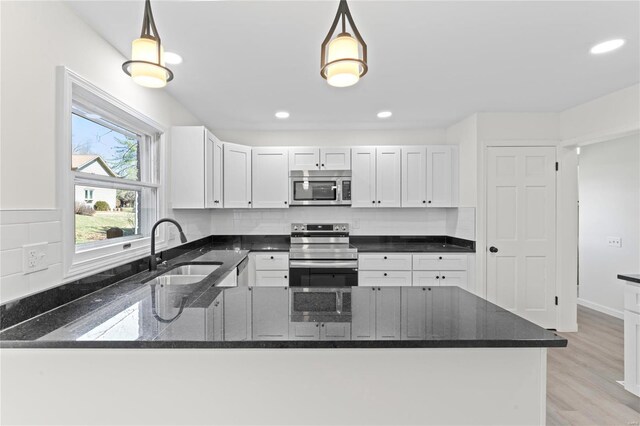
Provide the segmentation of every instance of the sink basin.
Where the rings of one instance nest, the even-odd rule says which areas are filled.
[[[189,285],[197,283],[201,281],[206,278],[206,275],[161,275],[147,282],[147,284],[154,284],[166,286],[174,286]]]
[[[180,276],[191,275],[206,276],[210,274],[220,267],[220,265],[212,264],[188,264],[190,265],[185,265],[169,270],[161,276]]]

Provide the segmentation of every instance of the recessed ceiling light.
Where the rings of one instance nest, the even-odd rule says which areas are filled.
[[[392,116],[392,112],[390,111],[382,111],[377,114],[378,119],[379,118],[388,118]]]
[[[174,52],[170,52],[166,51],[168,52],[164,52],[164,59],[166,64],[174,65],[181,64],[183,61],[182,57],[178,54]]]
[[[597,44],[590,49],[590,54],[600,54],[609,52],[617,49],[621,47],[625,44],[625,39],[613,39]]]
[[[289,118],[290,114],[289,112],[285,111],[279,111],[275,113],[275,117],[279,119],[285,119]]]

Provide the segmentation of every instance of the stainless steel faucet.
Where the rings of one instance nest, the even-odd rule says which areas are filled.
[[[184,233],[180,224],[176,220],[169,218],[162,218],[157,221],[152,227],[151,232],[151,252],[149,260],[149,271],[157,270],[157,261],[155,249],[155,232],[158,225],[164,222],[169,222],[174,224],[178,228],[180,239],[182,243],[186,243],[187,239]]]

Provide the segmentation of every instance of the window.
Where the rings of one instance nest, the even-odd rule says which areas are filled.
[[[61,143],[62,173],[66,188],[61,199],[64,227],[65,267],[67,279],[87,275],[105,267],[131,260],[133,255],[148,253],[151,226],[160,217],[162,190],[160,175],[160,159],[163,131],[159,125],[66,69],[61,69],[63,101]],[[163,245],[164,235],[159,233],[159,248]]]

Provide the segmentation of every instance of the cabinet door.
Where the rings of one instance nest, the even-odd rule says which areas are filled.
[[[352,207],[376,207],[376,149],[372,147],[360,147],[352,149]]]
[[[255,287],[251,290],[252,296],[252,331],[254,340],[278,340],[287,339],[289,335],[289,289],[284,287],[276,288],[261,288]]]
[[[624,386],[626,390],[640,396],[640,315],[627,310],[624,310]]]
[[[401,328],[401,288],[383,287],[376,291],[376,340],[399,340]]]
[[[316,322],[289,322],[289,340],[320,340],[320,323]]]
[[[426,336],[426,326],[427,296],[428,292],[426,287],[411,287],[401,289],[402,302],[401,307],[402,320],[401,325],[401,340],[407,340],[424,339]]]
[[[252,204],[253,208],[288,208],[289,193],[288,188],[289,184],[288,169],[288,148],[266,147],[252,148]]]
[[[358,285],[361,286],[391,287],[412,286],[412,271],[395,271],[391,270],[387,271],[364,271],[360,270],[358,273]]]
[[[427,146],[427,201],[428,207],[454,207],[457,203],[457,148],[450,146]]]
[[[413,147],[406,147],[402,148],[402,207],[426,207],[426,147],[417,146]]]
[[[319,148],[311,147],[295,147],[289,149],[289,170],[318,170],[320,166],[319,152]]]
[[[440,286],[439,275],[439,271],[413,271],[412,282],[413,286],[427,287],[436,286]]]
[[[171,199],[173,208],[182,209],[205,208],[205,158],[205,128],[201,126],[179,126],[171,128]]]
[[[376,176],[376,203],[378,207],[401,207],[401,151],[399,147],[377,147]]]
[[[224,143],[224,180],[223,184],[224,190],[224,208],[251,208],[251,148],[234,144]]]
[[[333,322],[328,322],[320,324],[320,340],[351,340],[351,323]]]
[[[226,288],[223,293],[224,301],[224,341],[238,341],[251,340],[251,291],[249,287]]]
[[[464,289],[467,289],[467,271],[440,271],[440,286],[457,286]]]
[[[344,148],[336,147],[334,148],[320,148],[320,170],[351,170],[351,148]]]
[[[212,330],[210,334],[214,335],[213,336],[213,341],[224,341],[224,300],[223,295],[221,292],[215,299],[211,308],[211,313],[212,321],[208,321],[208,325],[212,325]]]
[[[223,178],[224,180],[223,168],[224,144],[215,137],[213,148],[214,149],[213,156],[213,178],[212,184],[213,208],[217,208],[219,209],[223,208]]]
[[[351,328],[353,340],[375,340],[376,334],[376,291],[374,287],[353,287],[351,295],[352,305],[352,319]]]
[[[283,287],[288,286],[289,281],[288,278],[288,270],[258,270],[255,272],[256,276],[256,280],[254,285],[258,287]]]

